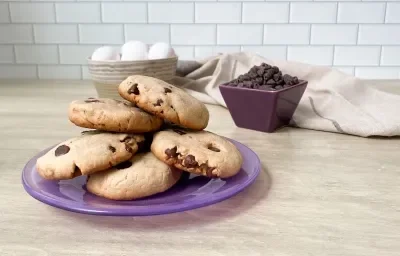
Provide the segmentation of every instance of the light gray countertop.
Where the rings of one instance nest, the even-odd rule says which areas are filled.
[[[227,110],[218,106],[208,106],[211,118],[208,130],[237,140],[247,145],[259,155],[263,166],[261,174],[253,185],[239,194],[218,204],[181,213],[149,217],[102,217],[73,213],[48,206],[30,197],[21,186],[21,171],[27,161],[44,148],[77,135],[81,129],[71,124],[67,117],[67,106],[72,100],[96,95],[93,85],[86,81],[1,81],[0,86],[0,171],[1,175],[0,194],[0,255],[37,256],[53,255],[62,256],[163,255],[238,255],[349,256],[397,256],[400,252],[400,139],[369,139],[302,129],[288,128],[269,134],[236,128]],[[400,94],[400,81],[370,82],[376,86]]]

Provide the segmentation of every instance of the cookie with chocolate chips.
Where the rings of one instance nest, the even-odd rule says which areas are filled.
[[[172,187],[180,178],[182,174],[182,171],[176,168],[169,166],[155,157],[151,152],[137,154],[129,160],[118,165],[106,171],[95,173],[89,176],[86,186],[89,192],[99,196],[114,200],[132,200],[141,198],[160,193],[165,191]]]
[[[184,129],[168,129],[168,130],[157,132],[154,136],[151,146],[151,150],[156,157],[167,164],[192,173],[198,174],[212,178],[227,178],[236,175],[240,170],[243,160],[240,153],[234,144],[222,137],[207,131],[195,131]]]
[[[130,102],[120,101],[120,100],[100,98],[101,99],[90,98],[85,100],[77,100],[70,103],[68,112],[69,120],[76,125],[81,127],[106,131],[117,132],[138,133],[149,132],[159,130],[163,122],[161,118],[157,117],[142,110]]]
[[[138,135],[122,133],[108,133],[96,131],[88,131],[77,137],[65,141],[59,144],[38,159],[36,164],[36,168],[39,174],[45,179],[54,180],[70,179],[81,175],[85,175],[108,169],[129,159],[138,151],[139,147],[145,140],[143,135]]]
[[[205,105],[201,102],[181,89],[156,78],[139,75],[133,75],[124,80],[119,86],[118,90],[120,95],[125,99],[135,104],[146,111],[180,126],[196,130],[201,130],[207,127],[209,119],[209,112]]]

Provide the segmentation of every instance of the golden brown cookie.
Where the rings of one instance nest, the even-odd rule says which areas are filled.
[[[36,168],[38,172],[43,178],[53,180],[70,179],[77,176],[90,174],[96,172],[105,170],[129,159],[138,151],[139,145],[144,142],[144,136],[131,134],[118,133],[109,133],[93,131],[89,131],[78,137],[70,139],[59,144],[37,160]]]
[[[243,160],[241,155],[237,148],[229,141],[213,133],[205,131],[191,131],[183,129],[170,129],[163,131],[157,132],[154,136],[151,146],[151,150],[156,157],[167,164],[192,173],[199,174],[209,177],[216,178],[214,177],[227,178],[236,175],[240,170]]]
[[[163,122],[161,118],[157,117],[142,110],[130,102],[128,102],[112,99],[98,98],[100,99],[90,98],[86,100],[77,100],[70,103],[68,115],[70,121],[76,125],[81,127],[101,130],[105,131],[118,132],[141,133],[155,131],[159,129]]]
[[[156,158],[151,152],[137,154],[131,159],[116,166],[106,171],[96,173],[89,176],[86,186],[89,191],[96,195],[110,199],[117,200],[131,200],[145,197],[166,191],[174,185],[178,181],[182,174],[181,170],[169,166]]]
[[[209,119],[209,112],[205,105],[201,102],[181,89],[159,79],[140,75],[133,75],[124,80],[118,87],[119,94],[125,99],[134,103],[139,107],[157,116],[180,126],[196,130],[201,130],[207,127]]]

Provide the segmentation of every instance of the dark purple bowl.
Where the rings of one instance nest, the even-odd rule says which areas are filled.
[[[230,113],[234,121],[236,126],[249,129],[270,133],[283,126],[288,125],[303,95],[308,83],[307,81],[300,81],[300,83],[290,87],[275,91],[268,91],[256,89],[240,88],[224,85],[220,85],[219,88]]]

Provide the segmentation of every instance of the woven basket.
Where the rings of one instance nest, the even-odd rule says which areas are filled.
[[[99,98],[106,98],[121,99],[117,89],[119,84],[128,77],[132,75],[143,75],[157,78],[167,82],[175,77],[178,59],[177,57],[153,60],[133,61],[94,61],[89,58],[87,59],[89,71]]]

